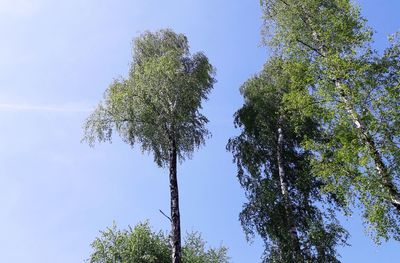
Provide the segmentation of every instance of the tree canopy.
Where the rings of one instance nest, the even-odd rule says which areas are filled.
[[[322,193],[323,182],[312,172],[309,159],[312,153],[301,146],[304,137],[319,140],[318,119],[310,114],[307,116],[294,109],[292,105],[286,105],[287,99],[303,93],[303,99],[312,102],[313,98],[307,94],[306,86],[296,82],[291,82],[290,76],[285,72],[285,68],[296,66],[274,56],[265,65],[263,71],[246,81],[240,89],[245,101],[243,106],[235,113],[235,125],[241,129],[240,135],[230,140],[227,148],[232,151],[238,168],[238,179],[245,191],[248,201],[240,215],[240,219],[246,233],[251,236],[256,232],[261,236],[265,243],[265,262],[338,262],[336,246],[346,244],[347,232],[340,226],[330,205],[333,198]],[[320,209],[321,203],[326,210]]]
[[[87,261],[89,263],[126,263],[130,262],[141,263],[169,263],[171,260],[171,250],[168,236],[163,232],[156,232],[152,230],[148,222],[136,224],[135,227],[122,230],[118,229],[115,223],[105,230],[100,232],[100,236],[95,239],[91,244],[92,250],[90,257]],[[229,259],[227,252],[227,248],[223,246],[216,248],[206,248],[206,243],[202,238],[200,234],[196,232],[187,234],[182,249],[183,251],[182,262],[187,263],[228,263]]]
[[[314,173],[326,182],[324,190],[335,193],[343,205],[348,213],[351,207],[358,206],[362,209],[365,222],[373,232],[376,239],[393,237],[400,240],[400,199],[399,184],[400,180],[399,159],[400,142],[399,123],[399,50],[398,38],[392,38],[390,47],[381,55],[371,48],[372,31],[366,24],[366,19],[362,17],[359,8],[350,0],[334,0],[330,1],[320,0],[261,0],[265,24],[264,30],[266,43],[272,48],[273,52],[289,60],[293,60],[304,65],[311,74],[304,74],[297,72],[289,73],[299,79],[306,76],[310,81],[308,90],[323,109],[321,117],[321,129],[323,133],[323,141],[304,140],[303,147],[315,152],[312,164]],[[293,97],[300,109],[310,107],[307,103]]]
[[[176,144],[178,158],[184,161],[185,157],[190,157],[195,148],[204,143],[204,139],[209,133],[204,126],[208,121],[206,117],[199,112],[202,101],[206,99],[215,82],[214,75],[214,69],[202,52],[190,54],[187,38],[182,34],[176,34],[171,30],[167,29],[156,32],[147,32],[135,39],[133,46],[133,59],[128,77],[114,80],[104,94],[104,99],[87,120],[84,126],[85,132],[84,140],[92,145],[97,141],[110,141],[115,130],[123,140],[132,146],[136,144],[140,145],[143,151],[153,152],[155,162],[160,166],[169,165],[171,142],[173,137]]]
[[[214,76],[214,69],[204,54],[200,52],[192,55],[189,50],[188,39],[182,34],[177,34],[171,30],[167,29],[154,32],[147,32],[136,38],[133,45],[133,59],[128,78],[115,80],[105,92],[104,99],[87,120],[84,127],[85,131],[84,139],[92,145],[96,140],[101,141],[111,140],[113,131],[116,131],[125,142],[132,146],[139,144],[142,150],[153,153],[154,160],[161,167],[169,166],[171,205],[171,225],[172,263],[181,263],[181,239],[179,198],[177,174],[177,160],[183,160],[191,155],[196,148],[203,144],[209,133],[205,126],[208,120],[200,111],[202,107],[202,101],[207,99],[215,81]]]

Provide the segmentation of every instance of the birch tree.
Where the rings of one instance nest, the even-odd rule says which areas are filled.
[[[235,113],[235,125],[241,129],[241,133],[229,141],[227,148],[232,151],[238,168],[238,179],[245,190],[248,201],[240,215],[241,221],[246,233],[251,236],[258,232],[265,242],[265,262],[339,262],[337,258],[336,246],[344,244],[348,233],[339,225],[329,204],[332,198],[322,194],[321,190],[322,184],[311,171],[309,160],[311,152],[305,150],[300,146],[304,136],[318,140],[318,119],[314,118],[311,110],[308,115],[293,111],[286,107],[286,98],[295,95],[310,103],[314,102],[307,91],[305,83],[294,81],[285,72],[285,68],[295,68],[297,64],[289,64],[279,58],[273,58],[264,65],[263,71],[245,82],[240,89],[245,101],[243,106]],[[319,209],[316,203],[328,205],[326,211]],[[302,72],[301,66],[296,69]]]
[[[371,48],[372,31],[366,24],[366,19],[361,16],[359,8],[350,0],[262,0],[261,4],[263,11],[265,24],[264,29],[266,43],[275,52],[288,59],[299,60],[307,64],[313,71],[312,81],[309,90],[325,110],[323,118],[324,142],[307,141],[306,147],[319,153],[313,161],[314,172],[327,182],[325,190],[335,192],[349,208],[353,205],[360,206],[369,229],[373,229],[378,242],[380,238],[400,238],[399,145],[399,97],[399,45],[396,37],[392,38],[391,46],[381,56]],[[300,108],[307,107],[304,103]]]
[[[181,263],[181,237],[179,199],[177,172],[177,160],[182,161],[191,156],[194,150],[205,142],[205,138],[210,134],[204,126],[209,121],[200,112],[202,101],[206,100],[214,84],[214,69],[202,52],[190,54],[187,38],[182,34],[177,34],[168,29],[155,32],[147,32],[136,38],[133,45],[133,58],[128,77],[114,80],[105,93],[104,99],[90,116],[84,125],[85,135],[84,140],[92,145],[97,141],[110,141],[115,131],[125,142],[132,146],[139,145],[143,151],[152,153],[156,164],[160,167],[169,167],[169,175],[171,202],[171,233],[172,263]]]

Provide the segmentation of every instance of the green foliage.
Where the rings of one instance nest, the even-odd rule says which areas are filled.
[[[168,29],[153,33],[147,32],[135,39],[133,49],[133,60],[128,77],[115,80],[105,92],[104,99],[87,120],[84,126],[85,132],[84,140],[92,145],[97,141],[110,141],[115,130],[124,141],[132,146],[139,144],[143,151],[153,152],[155,163],[162,167],[168,164],[170,150],[173,142],[176,144],[178,157],[182,160],[186,157],[190,157],[195,148],[203,144],[209,133],[204,126],[209,120],[199,112],[202,101],[206,99],[215,82],[213,68],[203,53],[190,54],[187,38],[182,34],[177,34]]]
[[[168,236],[162,232],[154,232],[146,221],[137,225],[133,229],[123,230],[118,230],[115,224],[111,227],[106,229],[105,231],[101,231],[101,235],[95,239],[91,245],[93,250],[87,262],[92,263],[169,263],[171,260],[171,251]],[[183,263],[226,263],[230,261],[227,255],[227,248],[222,246],[218,248],[206,248],[206,244],[201,237],[200,234],[195,232],[187,235],[183,247]]]
[[[321,140],[307,138],[301,143],[303,147],[314,152],[312,163],[312,172],[324,181],[324,190],[334,194],[348,214],[353,206],[358,206],[362,209],[365,222],[377,242],[381,239],[394,238],[400,240],[400,195],[399,191],[400,181],[400,124],[400,90],[399,86],[400,58],[398,35],[391,37],[391,46],[381,55],[370,48],[372,30],[366,26],[366,20],[361,16],[359,8],[350,0],[261,0],[265,24],[264,30],[266,42],[276,54],[301,65],[307,69],[302,82],[302,75],[294,70],[290,70],[291,79],[304,83],[309,82],[307,88],[309,94],[319,103],[320,109],[315,112],[320,120]],[[307,101],[303,101],[300,96],[292,94],[287,101],[299,108],[309,108]]]
[[[372,33],[370,29],[365,26],[366,20],[362,18],[358,7],[348,0],[260,0],[263,11],[265,24],[264,29],[266,43],[270,46],[286,54],[290,53],[295,56],[303,55],[307,56],[311,55],[315,58],[319,58],[321,52],[325,52],[333,57],[338,55],[345,56],[354,54],[357,48],[361,48],[371,39]],[[295,55],[294,52],[300,52]]]
[[[227,255],[228,249],[223,246],[216,248],[210,248],[206,249],[206,243],[198,232],[192,232],[194,233],[189,233],[186,237],[184,241],[184,245],[182,249],[183,251],[183,262],[192,263],[229,263],[229,258]]]
[[[229,140],[227,148],[233,153],[238,169],[238,179],[245,191],[248,201],[240,215],[241,223],[249,237],[257,233],[262,237],[265,243],[264,262],[293,262],[292,253],[295,249],[291,241],[288,215],[285,209],[285,201],[281,191],[281,186],[278,170],[277,152],[278,144],[278,124],[280,119],[285,140],[283,147],[283,159],[291,205],[293,211],[292,220],[295,225],[299,239],[301,252],[301,258],[296,262],[338,262],[336,250],[337,245],[345,244],[347,233],[338,223],[329,204],[333,200],[332,196],[323,196],[321,190],[323,183],[312,173],[309,161],[312,153],[304,149],[301,144],[304,137],[319,141],[318,120],[315,113],[320,110],[312,97],[307,93],[307,84],[291,80],[295,75],[290,76],[286,70],[306,71],[300,63],[292,64],[279,58],[272,58],[264,67],[262,72],[246,81],[241,88],[241,92],[245,100],[244,106],[235,113],[235,125],[242,130],[239,136]],[[298,108],[297,100],[307,102],[307,107]],[[319,208],[323,205],[327,207],[326,212]]]
[[[115,224],[111,227],[101,232],[101,236],[96,238],[94,242],[91,244],[93,251],[88,262],[93,263],[140,262],[161,262],[170,262],[170,249],[168,245],[168,240],[163,233],[153,233],[147,223],[143,224],[139,224],[132,229],[126,230],[118,230]]]

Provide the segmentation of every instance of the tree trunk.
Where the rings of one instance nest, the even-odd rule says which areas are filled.
[[[383,156],[377,147],[374,138],[370,134],[366,126],[362,121],[360,117],[354,108],[351,102],[347,99],[343,85],[343,82],[337,78],[332,80],[334,81],[335,87],[340,96],[341,99],[344,104],[345,108],[354,124],[359,132],[362,141],[368,148],[370,152],[371,156],[374,161],[376,170],[378,174],[381,179],[381,183],[384,188],[388,191],[391,203],[400,214],[400,194],[395,184],[394,184],[387,167],[383,160]],[[326,51],[320,44],[317,49],[318,53],[324,57],[326,56]],[[311,34],[315,42],[319,43],[319,37],[315,31]]]
[[[395,184],[394,184],[387,167],[383,160],[382,154],[376,146],[375,140],[370,134],[366,126],[362,121],[360,117],[354,108],[351,103],[347,98],[344,89],[343,84],[341,80],[337,78],[333,78],[332,81],[334,81],[335,87],[340,96],[341,99],[344,104],[345,108],[354,124],[359,132],[362,141],[368,148],[370,152],[371,156],[374,161],[376,170],[378,174],[381,179],[381,185],[388,191],[391,203],[400,214],[400,193],[398,189]],[[311,49],[319,53],[317,54],[323,57],[326,57],[326,50],[320,43],[318,34],[314,30],[312,33],[312,37],[315,42],[317,46],[316,49]],[[310,18],[306,15],[307,19],[301,18],[306,25],[310,26]],[[309,45],[305,45],[309,48],[312,47]],[[306,43],[300,42],[304,45]]]
[[[398,212],[400,212],[400,196],[399,192],[397,188],[394,184],[391,178],[388,170],[383,160],[382,155],[376,146],[374,139],[370,134],[366,126],[362,121],[360,117],[346,97],[342,84],[339,80],[335,80],[335,86],[338,90],[340,94],[341,98],[350,117],[355,125],[361,136],[362,141],[368,148],[373,159],[375,164],[375,168],[378,174],[382,180],[382,184],[386,189],[390,196],[391,202]]]
[[[297,230],[295,223],[293,211],[291,201],[289,195],[286,176],[284,167],[283,152],[284,139],[282,127],[282,116],[280,116],[278,122],[278,135],[277,154],[278,170],[280,182],[281,192],[283,197],[286,216],[290,238],[291,238],[293,249],[293,262],[300,262],[301,258],[300,242],[299,241]]]
[[[170,239],[172,250],[172,263],[181,263],[181,234],[180,223],[179,200],[178,186],[177,175],[177,153],[176,144],[175,140],[172,140],[172,148],[170,154],[170,163],[169,170],[170,168],[169,174],[170,184],[171,206],[171,232]]]

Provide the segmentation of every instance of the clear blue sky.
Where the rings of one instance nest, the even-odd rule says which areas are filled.
[[[263,244],[258,239],[251,245],[247,243],[238,220],[238,214],[245,199],[236,179],[236,170],[230,154],[224,150],[228,138],[236,134],[232,124],[232,115],[242,102],[238,89],[242,82],[260,70],[268,54],[266,49],[259,46],[261,21],[258,0],[229,1],[225,0],[173,0],[167,1],[145,0],[71,0],[67,1],[33,0],[0,0],[0,244],[1,262],[32,263],[60,263],[83,262],[90,253],[89,244],[99,232],[115,220],[121,228],[149,218],[154,228],[168,230],[170,225],[157,209],[169,211],[168,171],[156,168],[151,157],[131,149],[116,137],[112,144],[102,144],[93,149],[80,143],[83,120],[102,97],[103,92],[114,77],[126,75],[131,58],[131,40],[142,31],[169,27],[188,36],[193,51],[203,50],[217,69],[217,83],[209,101],[205,104],[204,111],[211,121],[208,127],[213,134],[212,139],[189,160],[179,167],[182,225],[183,231],[198,230],[211,245],[218,245],[222,242],[229,247],[233,263],[259,262]],[[400,256],[399,243],[389,242],[377,247],[365,234],[356,212],[354,217],[344,222],[351,234],[350,247],[340,249],[343,262],[393,262]],[[377,32],[375,46],[381,50],[386,44],[386,36],[400,29],[400,0],[361,0],[363,12]]]

